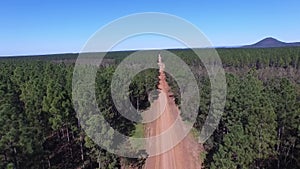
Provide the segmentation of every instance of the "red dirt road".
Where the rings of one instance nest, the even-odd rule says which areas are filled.
[[[176,140],[179,136],[185,130],[184,125],[179,115],[180,112],[174,101],[170,88],[166,81],[166,77],[164,71],[164,65],[161,60],[161,58],[159,55],[159,64],[158,62],[160,68],[159,83],[158,87],[160,92],[158,99],[154,101],[151,107],[149,112],[147,112],[146,118],[153,119],[157,119],[146,124],[146,137],[152,137],[155,139],[147,142],[146,150],[150,154],[158,154],[158,155],[147,158],[145,165],[145,169],[201,169],[201,162],[199,156],[201,150],[199,144],[189,135],[187,136],[177,144]],[[175,130],[166,131],[176,122],[180,125],[176,125]],[[153,137],[159,135],[164,133],[164,137]],[[157,117],[159,118],[154,118],[153,116]],[[159,152],[165,152],[161,154]],[[174,147],[171,145],[175,145]]]

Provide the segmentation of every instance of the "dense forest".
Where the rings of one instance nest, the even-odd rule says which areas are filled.
[[[223,116],[217,129],[212,136],[204,145],[205,153],[201,155],[204,161],[205,168],[239,168],[255,168],[300,169],[300,48],[243,49],[217,49],[221,59],[226,73],[227,91],[227,98]],[[83,131],[77,119],[72,100],[72,80],[74,64],[78,54],[63,54],[61,55],[29,56],[19,57],[0,57],[0,168],[7,169],[67,169],[80,168],[84,169],[105,168],[143,168],[144,156],[137,159],[131,159],[111,154],[94,143]],[[141,126],[121,116],[114,106],[110,92],[111,79],[118,64],[128,55],[135,51],[127,52],[112,52],[107,54],[103,64],[99,67],[96,78],[96,90],[97,104],[104,114],[105,118],[114,129],[121,131],[129,136],[134,136]],[[200,132],[210,106],[210,83],[203,65],[192,50],[186,49],[168,50],[180,57],[189,65],[199,84],[201,99],[198,116],[193,128]],[[150,69],[138,74],[130,85],[129,91],[132,104],[139,109],[146,109],[149,105],[148,98],[149,92],[156,88],[158,81],[158,70]],[[180,92],[175,80],[168,76],[168,81],[176,98],[176,102],[180,104]]]

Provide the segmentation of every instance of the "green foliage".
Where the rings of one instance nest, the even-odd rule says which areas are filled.
[[[249,75],[238,82],[238,86],[229,86],[228,100],[226,101],[231,104],[226,104],[223,130],[224,134],[220,147],[213,157],[214,161],[211,168],[259,168],[263,167],[265,161],[274,156],[275,156],[276,130],[277,125],[276,120],[276,115],[267,98],[263,91],[263,86],[261,82],[254,77],[253,73],[250,73]],[[233,95],[233,91],[236,93]]]
[[[299,158],[300,147],[299,132],[300,107],[299,101],[297,99],[297,93],[295,87],[289,80],[285,79],[275,79],[277,80],[268,81],[266,91],[268,94],[271,103],[277,115],[277,121],[278,125],[277,130],[277,142],[276,146],[277,156],[276,161],[274,165],[278,168],[298,168],[300,163]]]
[[[134,135],[133,133],[132,137],[137,138],[143,138],[145,136],[144,133],[144,125],[140,124],[136,124],[138,125],[135,125]]]
[[[284,168],[295,169],[300,167],[300,128],[299,123],[300,117],[300,78],[297,72],[300,67],[300,48],[278,48],[274,49],[217,49],[222,60],[225,70],[232,73],[226,75],[228,88],[226,105],[222,120],[213,135],[204,145],[207,152],[200,157],[205,160],[204,167],[211,168]],[[51,55],[51,56],[0,58],[0,168],[26,169],[47,168],[59,169],[64,168],[99,168],[99,163],[101,168],[121,168],[121,165],[136,163],[141,167],[143,162],[131,159],[125,159],[106,151],[93,142],[85,133],[78,122],[73,106],[81,108],[85,105],[73,105],[72,98],[72,86],[73,64],[78,54]],[[103,114],[105,120],[116,130],[129,136],[139,137],[143,136],[143,127],[121,116],[119,112],[114,105],[110,92],[111,79],[118,63],[132,52],[111,52],[106,56],[104,64],[99,68],[96,78],[96,103]],[[200,132],[210,107],[210,97],[211,93],[210,84],[205,68],[192,50],[169,50],[183,59],[190,67],[199,83],[201,99],[197,120],[193,127]],[[149,107],[148,94],[155,89],[158,82],[158,70],[150,69],[139,73],[130,84],[128,92],[132,105],[140,111]],[[101,133],[108,133],[108,137],[112,138],[114,134],[111,129],[101,127],[104,121],[92,109],[78,116],[83,119],[93,115],[94,117],[86,121],[86,125],[91,126],[90,130],[99,134],[96,139],[101,140]],[[176,99],[176,103],[180,104],[180,92],[177,84],[173,78],[167,74],[167,78]],[[90,93],[86,93],[83,97],[86,105],[91,104]],[[275,79],[267,70],[273,70],[278,72],[280,78]],[[108,147],[112,142],[105,142]],[[93,57],[97,57],[97,53],[93,53]]]
[[[11,168],[12,165],[15,168],[21,168],[21,166],[28,166],[29,163],[26,161],[30,157],[34,157],[34,152],[37,151],[40,146],[38,138],[38,135],[32,127],[34,127],[30,124],[31,118],[24,113],[22,105],[24,104],[20,100],[18,91],[16,86],[12,82],[12,81],[8,78],[0,82],[0,118],[0,154],[5,157],[0,157],[1,161],[0,165],[2,169],[3,168]],[[32,163],[30,167],[35,167]],[[3,74],[0,75],[3,79]]]

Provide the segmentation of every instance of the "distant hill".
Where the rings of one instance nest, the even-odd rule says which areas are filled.
[[[242,48],[267,48],[284,47],[298,47],[296,46],[300,47],[300,42],[288,43],[280,41],[274,38],[268,37],[270,38],[266,38],[254,44],[250,45],[242,46]]]

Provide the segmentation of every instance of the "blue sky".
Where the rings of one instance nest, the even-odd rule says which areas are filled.
[[[110,22],[120,17],[134,13],[147,12],[160,12],[169,13],[184,18],[198,27],[208,38],[214,46],[233,46],[253,43],[263,38],[271,36],[287,42],[300,41],[300,15],[299,10],[300,4],[300,0],[290,0],[286,1],[280,0],[232,0],[225,1],[209,0],[194,0],[190,1],[176,0],[107,0],[84,1],[82,0],[47,0],[43,1],[37,0],[0,0],[0,55],[16,55],[79,52],[90,36],[100,28]],[[161,37],[152,37],[148,36],[143,38],[134,38],[118,46],[115,50],[127,50],[129,49],[179,47],[176,42],[169,41]]]

